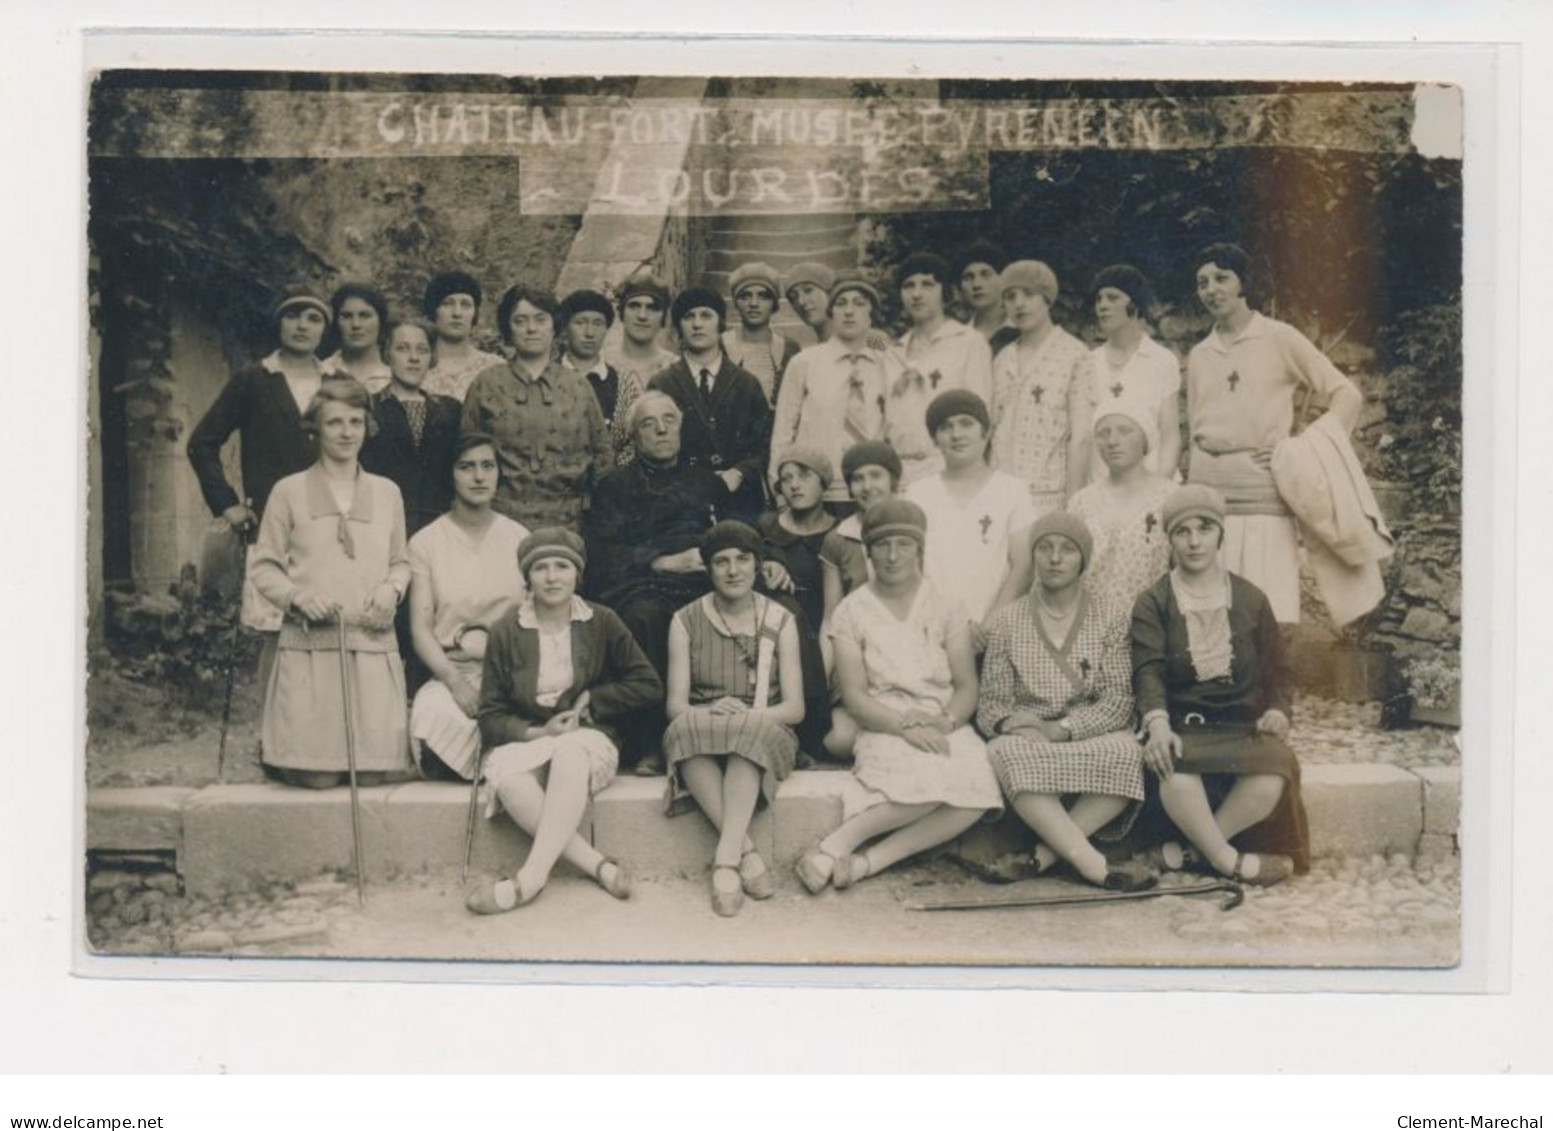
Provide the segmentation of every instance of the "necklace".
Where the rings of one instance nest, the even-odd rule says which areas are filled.
[[[752,680],[754,670],[758,665],[758,652],[753,645],[755,637],[755,604],[752,597],[750,606],[752,622],[750,634],[736,634],[723,613],[719,608],[714,595],[709,603],[709,609],[715,620],[715,625],[732,641],[752,673]]]
[[[1066,623],[1074,619],[1077,614],[1080,602],[1076,599],[1071,607],[1065,611],[1059,611],[1048,605],[1042,594],[1038,593],[1035,598],[1039,611],[1044,618],[1056,624]]]

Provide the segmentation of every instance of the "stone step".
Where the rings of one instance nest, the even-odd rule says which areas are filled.
[[[87,801],[86,848],[98,851],[173,851],[189,893],[213,897],[262,877],[294,881],[331,869],[349,871],[352,861],[349,795],[346,790],[306,791],[269,783],[199,788],[93,789]],[[1449,855],[1456,850],[1460,800],[1460,767],[1408,770],[1380,763],[1306,766],[1303,790],[1316,856]],[[607,855],[622,859],[644,877],[703,877],[715,840],[712,827],[697,810],[670,818],[664,813],[664,778],[621,777],[595,797],[578,830]],[[414,782],[361,790],[361,818],[368,880],[459,865],[462,859],[470,789],[453,783]],[[846,806],[862,801],[861,787],[849,772],[803,771],[791,775],[753,824],[752,838],[785,883],[792,883],[791,866],[804,850],[841,823]],[[488,820],[477,816],[472,870],[515,871],[529,840],[508,819]],[[963,855],[996,855],[1025,837],[1014,821],[974,829],[961,841]]]
[[[713,252],[734,250],[746,258],[763,258],[767,256],[805,257],[818,256],[837,249],[846,249],[855,259],[858,249],[857,233],[854,226],[835,229],[820,229],[804,232],[735,232],[713,233],[708,240],[708,249]]]
[[[703,276],[727,275],[744,263],[753,260],[762,260],[780,273],[800,262],[814,261],[822,263],[834,270],[855,269],[858,261],[858,252],[855,246],[833,245],[824,248],[782,251],[752,251],[746,248],[713,248],[708,250],[702,272]]]

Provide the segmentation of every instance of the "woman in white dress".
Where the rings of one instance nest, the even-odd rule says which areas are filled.
[[[422,773],[429,778],[472,778],[481,744],[477,721],[484,656],[490,629],[522,601],[527,590],[517,560],[517,549],[530,532],[525,526],[494,511],[491,505],[500,475],[494,440],[489,435],[471,432],[459,437],[451,470],[455,498],[449,511],[426,526],[410,540],[410,631],[416,654],[433,677],[416,693],[410,716],[411,735],[419,748]]]
[[[928,521],[919,506],[894,497],[873,505],[864,516],[863,532],[875,577],[843,600],[830,627],[843,702],[861,730],[855,743],[855,778],[869,790],[873,804],[848,819],[799,860],[796,873],[809,891],[816,895],[828,885],[843,889],[900,861],[957,837],[981,819],[1002,812],[1001,796],[982,741],[970,724],[976,708],[977,680],[968,619],[956,600],[943,595],[921,572],[920,563]]]
[[[1106,266],[1096,275],[1091,287],[1091,303],[1097,326],[1107,339],[1092,352],[1092,400],[1096,416],[1115,401],[1125,399],[1148,406],[1157,440],[1145,459],[1150,471],[1173,481],[1177,473],[1181,450],[1179,396],[1181,385],[1181,362],[1171,350],[1148,335],[1147,316],[1155,301],[1153,290],[1144,274],[1129,264]],[[1097,449],[1091,458],[1088,480],[1094,482],[1106,476],[1106,465]]]
[[[1036,515],[1026,482],[988,463],[991,421],[986,402],[966,390],[953,390],[937,396],[927,408],[927,427],[943,458],[943,471],[912,484],[903,495],[924,510],[927,526],[924,574],[942,591],[955,593],[973,625],[973,642],[978,652],[985,645],[981,626],[990,614],[1027,590],[1031,576],[1028,545],[1024,538]]]

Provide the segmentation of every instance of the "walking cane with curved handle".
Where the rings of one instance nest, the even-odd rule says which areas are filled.
[[[477,816],[479,785],[482,770],[483,750],[476,750],[471,776],[469,800],[467,811],[461,874],[461,883],[467,883],[472,856]]]
[[[364,872],[365,864],[360,817],[360,805],[357,775],[357,763],[349,659],[347,651],[347,629],[345,619],[342,613],[337,619],[337,637],[344,716],[354,862],[359,905],[364,905]]]

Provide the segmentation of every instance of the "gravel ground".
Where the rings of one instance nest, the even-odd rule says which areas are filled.
[[[1405,768],[1460,765],[1459,733],[1454,730],[1426,725],[1386,731],[1380,728],[1381,703],[1350,703],[1301,694],[1296,700],[1289,741],[1303,764],[1386,763]]]
[[[457,874],[426,874],[368,887],[366,907],[357,907],[353,883],[332,874],[300,885],[267,885],[217,901],[183,898],[170,874],[100,873],[89,883],[89,938],[96,952],[113,955],[175,954],[256,957],[398,958],[533,961],[1035,965],[1434,967],[1454,965],[1459,955],[1459,869],[1456,859],[1412,862],[1400,857],[1317,861],[1312,872],[1273,889],[1248,888],[1241,907],[1222,912],[1215,897],[1177,897],[1077,908],[922,913],[908,909],[911,903],[948,899],[1094,893],[1086,885],[1048,878],[1000,888],[983,885],[942,859],[895,870],[846,892],[810,897],[789,882],[768,903],[748,903],[737,919],[721,920],[709,910],[704,883],[683,879],[639,882],[631,901],[619,904],[576,875],[560,872],[533,906],[487,919],[464,911]],[[1161,886],[1198,883],[1201,877],[1172,875]]]

